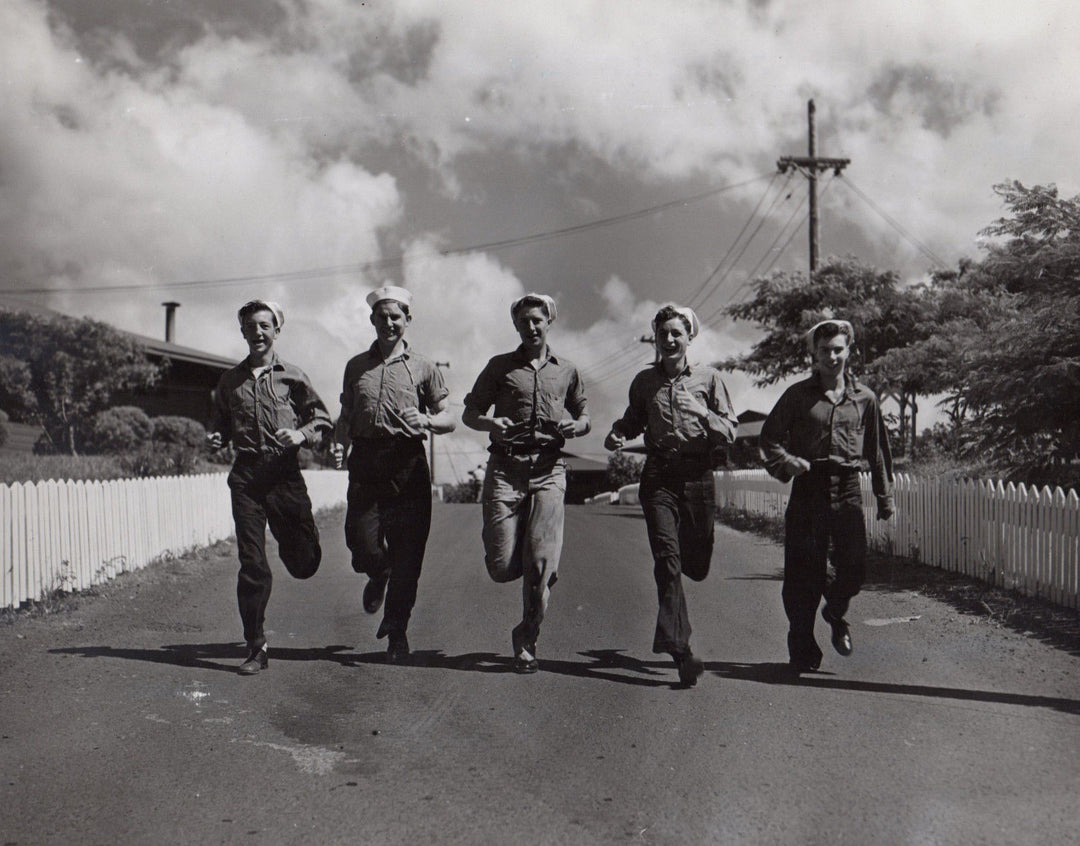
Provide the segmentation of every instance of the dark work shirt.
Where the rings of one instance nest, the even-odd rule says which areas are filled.
[[[329,413],[302,370],[280,359],[275,353],[270,365],[256,377],[247,358],[223,374],[214,396],[214,415],[210,431],[221,433],[223,442],[231,440],[238,453],[273,454],[296,448],[280,444],[273,435],[281,428],[299,430],[309,445],[317,445],[321,433],[333,429]]]
[[[430,413],[448,394],[441,371],[432,360],[411,350],[406,343],[403,353],[390,359],[384,359],[375,341],[368,350],[352,358],[346,365],[341,396],[341,420],[350,438],[404,437],[424,440],[425,432],[406,423],[401,414],[406,408],[416,408],[422,413]]]
[[[816,374],[789,387],[780,398],[764,423],[760,436],[760,449],[768,473],[784,482],[792,477],[784,463],[794,455],[812,462],[827,459],[838,469],[859,470],[864,459],[869,465],[874,493],[879,499],[891,495],[892,463],[888,438],[876,396],[865,386],[848,376],[840,401],[835,404],[828,398]]]
[[[668,376],[659,362],[638,373],[632,381],[629,391],[629,404],[622,417],[611,428],[627,438],[633,438],[644,432],[646,449],[651,454],[674,455],[707,455],[716,447],[730,443],[734,440],[737,424],[726,386],[717,369],[703,365],[687,366],[673,378]],[[687,391],[709,410],[706,418],[680,411],[676,403],[676,393]]]
[[[508,417],[516,424],[502,443],[516,446],[561,448],[565,440],[558,432],[558,424],[566,418],[565,410],[575,419],[586,413],[587,403],[582,380],[574,364],[550,351],[538,368],[534,368],[527,353],[520,346],[512,352],[495,356],[487,363],[464,401],[464,406],[483,416],[494,405],[494,417]]]

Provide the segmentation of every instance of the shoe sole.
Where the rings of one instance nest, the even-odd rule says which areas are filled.
[[[538,662],[534,661],[526,664],[515,664],[513,669],[515,673],[524,675],[537,673],[539,668]]]

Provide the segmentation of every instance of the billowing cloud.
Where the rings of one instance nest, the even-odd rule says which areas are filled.
[[[818,103],[818,153],[852,158],[845,176],[945,262],[975,252],[975,233],[1001,212],[989,186],[1006,178],[1059,183],[1063,194],[1076,194],[1074,128],[1080,120],[1078,22],[1070,0],[1030,3],[1020,15],[1012,3],[967,0],[851,3],[563,0],[541,4],[432,0],[367,3],[339,0],[94,4],[71,0],[11,0],[0,7],[0,104],[6,117],[0,147],[0,271],[4,290],[61,288],[46,304],[158,335],[163,299],[181,299],[177,341],[228,355],[244,354],[233,312],[255,294],[279,299],[289,315],[281,352],[310,371],[321,393],[335,408],[342,364],[372,338],[364,294],[387,279],[409,285],[417,294],[415,345],[451,366],[447,374],[458,403],[488,356],[517,343],[506,310],[513,297],[534,286],[558,295],[563,310],[552,340],[586,370],[597,430],[606,430],[648,348],[639,341],[657,304],[697,289],[760,195],[732,194],[653,221],[649,228],[622,227],[518,249],[442,255],[447,247],[558,229],[771,172],[777,156],[804,152],[806,99]],[[822,194],[824,253],[854,251],[868,261],[916,276],[930,260],[841,183]],[[725,325],[718,309],[762,254],[757,247],[704,311],[718,314],[692,348],[701,361],[724,357],[747,344],[746,327]],[[766,410],[773,396],[730,378],[737,406]],[[449,439],[465,454],[484,439],[460,431]],[[794,180],[777,212],[787,216],[804,187]],[[145,288],[162,282],[220,280],[187,288]],[[99,286],[126,286],[121,294],[86,293]],[[796,267],[801,260],[787,255],[777,267]]]

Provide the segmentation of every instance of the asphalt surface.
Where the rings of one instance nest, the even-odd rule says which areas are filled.
[[[415,652],[409,666],[385,665],[374,618],[359,607],[364,578],[352,573],[341,538],[341,511],[323,514],[324,564],[312,581],[292,581],[278,562],[268,616],[271,665],[255,678],[234,673],[243,656],[235,597],[235,552],[229,544],[122,578],[70,611],[0,626],[0,843],[713,844],[1075,844],[1080,780],[1080,658],[1031,637],[998,628],[912,591],[870,590],[856,598],[850,615],[856,653],[845,659],[831,651],[824,622],[817,633],[827,654],[821,672],[796,679],[787,670],[777,544],[721,527],[709,580],[687,587],[696,648],[708,670],[696,688],[680,689],[671,661],[650,652],[656,602],[644,523],[636,509],[568,507],[564,558],[538,649],[542,671],[525,677],[511,672],[510,630],[520,612],[520,584],[494,585],[483,569],[478,506],[438,505],[409,639]]]

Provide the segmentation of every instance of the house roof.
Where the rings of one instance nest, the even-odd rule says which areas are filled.
[[[584,457],[571,454],[563,451],[561,455],[568,469],[579,472],[607,472],[607,463]]]
[[[113,328],[135,339],[149,355],[158,357],[191,362],[224,370],[235,366],[237,360],[121,329],[114,326]],[[13,301],[9,303],[0,302],[0,307],[44,315],[53,315],[75,319],[79,319],[39,304],[20,301]]]
[[[192,348],[134,333],[125,332],[136,339],[149,355],[201,364],[225,370],[237,365],[237,360],[229,358]]]

